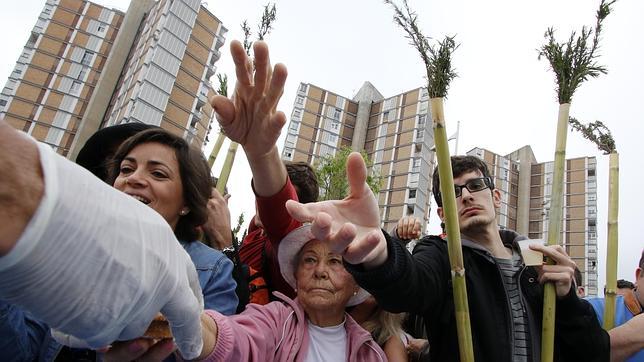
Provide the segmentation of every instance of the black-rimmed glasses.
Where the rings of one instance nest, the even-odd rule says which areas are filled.
[[[482,178],[477,178],[469,180],[463,185],[454,185],[455,189],[455,197],[457,198],[462,195],[462,189],[465,188],[471,193],[481,191],[488,188],[492,188],[492,181],[491,177],[480,177]]]

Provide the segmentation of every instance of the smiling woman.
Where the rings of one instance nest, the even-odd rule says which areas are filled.
[[[183,139],[159,128],[154,128],[135,134],[120,145],[113,158],[108,183],[158,212],[174,230],[175,235],[191,258],[197,270],[206,308],[213,309],[227,315],[233,314],[237,308],[238,299],[235,293],[236,284],[232,277],[233,264],[225,255],[197,241],[199,233],[197,228],[207,221],[207,203],[213,187],[207,162],[199,150],[192,147]]]

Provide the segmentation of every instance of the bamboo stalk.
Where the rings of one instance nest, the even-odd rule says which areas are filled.
[[[208,159],[208,163],[211,168],[212,168],[216,160],[218,154],[221,148],[226,137],[221,131],[218,135],[218,136],[213,149]]]
[[[217,183],[216,188],[220,193],[220,194],[224,195],[225,188],[231,172],[235,157],[237,149],[239,144],[235,142],[231,142],[227,153],[226,158]]]
[[[556,144],[552,184],[551,203],[549,214],[547,241],[547,245],[555,245],[560,244],[560,238],[562,221],[564,173],[565,169],[565,154],[570,103],[564,103],[559,105],[559,111],[557,129]],[[542,362],[548,362],[553,360],[554,346],[555,322],[555,300],[556,296],[554,283],[549,282],[544,285],[544,298],[543,313],[541,354]],[[547,264],[555,264],[548,257]]]
[[[609,199],[608,222],[607,251],[606,282],[606,287],[603,326],[604,330],[611,330],[614,326],[616,295],[617,266],[618,254],[618,217],[619,195],[619,154],[614,150],[609,157]]]
[[[439,173],[441,197],[445,214],[448,242],[448,251],[452,274],[453,294],[455,306],[455,314],[457,325],[457,333],[459,344],[460,361],[474,361],[473,347],[467,295],[465,275],[459,226],[452,169],[444,117],[443,98],[430,98],[434,132],[435,142]]]

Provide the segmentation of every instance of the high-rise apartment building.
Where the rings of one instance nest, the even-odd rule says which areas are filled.
[[[300,83],[291,117],[282,154],[284,160],[301,161],[314,165],[323,157],[334,154],[343,147],[350,147],[355,150],[364,150],[372,161],[374,170],[383,177],[378,199],[384,228],[391,229],[402,216],[413,215],[427,222],[429,214],[433,152],[430,151],[433,145],[433,134],[429,118],[429,100],[425,88],[418,88],[386,99],[367,81],[351,100],[311,84]]]
[[[212,109],[206,99],[214,90],[208,79],[215,73],[214,63],[220,58],[219,49],[224,42],[225,26],[197,0],[133,0],[126,13],[82,0],[47,0],[10,77],[0,95],[0,112],[11,125],[50,145],[60,153],[73,158],[88,137],[101,127],[128,122],[141,122],[160,126],[200,146],[204,143],[213,117]]]
[[[473,148],[467,154],[479,157],[486,162],[494,178],[495,186],[501,193],[501,207],[496,218],[500,227],[514,230],[533,239],[547,239],[549,212],[552,193],[552,182],[554,162],[537,162],[530,147],[525,146],[505,156],[502,156],[481,148]],[[597,216],[596,161],[595,157],[580,157],[566,160],[565,165],[562,231],[560,240],[566,251],[576,263],[582,273],[586,292],[591,295],[597,295]]]

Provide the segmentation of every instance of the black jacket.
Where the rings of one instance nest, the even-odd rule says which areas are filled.
[[[415,247],[413,256],[399,243],[386,234],[389,258],[378,268],[366,271],[359,265],[346,265],[347,269],[354,277],[360,286],[369,291],[383,308],[391,312],[410,312],[424,317],[430,346],[430,357],[432,361],[459,361],[459,355],[450,267],[446,241],[436,236],[425,237]],[[512,321],[509,300],[502,279],[501,273],[490,253],[473,242],[463,239],[463,255],[475,361],[512,361]],[[555,361],[609,361],[609,335],[601,327],[590,304],[576,296],[574,287],[566,297],[557,300],[555,328]],[[531,354],[535,362],[540,360],[543,289],[539,283],[537,271],[532,267],[524,267],[519,276],[520,293],[526,306],[531,338]],[[501,237],[505,245],[518,252],[517,240],[525,238],[511,231],[501,231]]]

